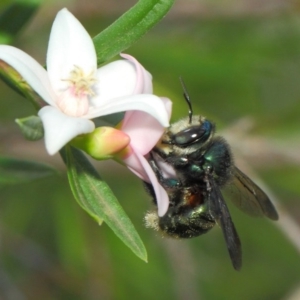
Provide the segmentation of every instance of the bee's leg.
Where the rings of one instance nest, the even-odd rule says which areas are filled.
[[[174,166],[175,168],[178,167],[183,167],[187,166],[189,162],[187,157],[184,155],[179,156],[177,155],[168,155],[163,152],[159,151],[159,149],[154,149],[153,151],[159,156],[168,164]],[[152,156],[153,158],[153,155]]]
[[[173,178],[165,178],[158,165],[152,153],[153,152],[150,152],[150,156],[149,163],[155,174],[157,178],[161,185],[165,188],[169,188],[180,187],[181,185],[179,179]]]
[[[143,181],[144,186],[145,190],[146,190],[153,200],[154,204],[157,205],[157,202],[155,192],[153,188],[152,184],[151,184],[147,182]]]
[[[175,167],[184,167],[188,165],[189,163],[188,157],[185,155],[177,155],[167,154],[162,151],[160,151],[160,149],[155,148],[153,151],[154,153],[163,159],[166,163]],[[152,156],[153,158],[153,153]]]

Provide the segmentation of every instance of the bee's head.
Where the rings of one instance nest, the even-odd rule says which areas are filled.
[[[200,148],[205,146],[210,140],[213,136],[215,131],[215,125],[211,122],[205,118],[201,116],[193,116],[193,111],[191,102],[187,90],[181,77],[180,79],[184,92],[183,94],[189,109],[188,116],[170,125],[170,126],[164,133],[160,141],[157,145],[157,149],[158,148],[166,154],[172,152],[179,155],[182,154],[188,154],[192,153]]]
[[[215,126],[213,123],[201,116],[192,116],[191,121],[189,116],[188,116],[172,124],[164,133],[160,141],[156,147],[158,148],[166,154],[172,153],[178,155],[187,155],[192,153],[206,146],[214,135],[215,130]]]

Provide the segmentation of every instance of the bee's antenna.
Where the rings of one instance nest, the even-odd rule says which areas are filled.
[[[190,125],[192,121],[193,111],[191,101],[184,82],[181,76],[180,75],[179,79],[181,83],[183,90],[183,95],[188,105],[189,109],[189,123]]]

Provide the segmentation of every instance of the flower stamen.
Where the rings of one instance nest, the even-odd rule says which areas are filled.
[[[80,96],[84,95],[91,96],[95,96],[95,93],[92,88],[93,86],[97,81],[96,77],[95,76],[95,70],[93,70],[88,74],[84,74],[84,71],[79,67],[75,65],[73,70],[70,73],[70,77],[67,79],[61,79],[64,81],[68,81],[70,84],[75,95],[79,97]]]
[[[94,97],[96,95],[93,89],[94,85],[98,82],[95,74],[97,70],[92,70],[90,73],[86,74],[83,69],[75,65],[73,69],[69,74],[69,78],[60,80],[68,82],[68,86],[60,93],[57,102],[57,104],[61,110],[66,114],[70,116],[79,117],[85,115],[88,111],[90,104],[90,97]]]

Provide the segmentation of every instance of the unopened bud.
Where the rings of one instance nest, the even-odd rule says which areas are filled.
[[[79,136],[72,140],[71,143],[74,146],[84,151],[92,157],[98,160],[103,160],[113,158],[115,154],[121,151],[129,145],[130,141],[129,136],[125,133],[112,127],[98,127],[91,133]]]

